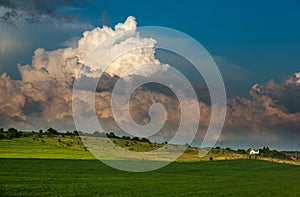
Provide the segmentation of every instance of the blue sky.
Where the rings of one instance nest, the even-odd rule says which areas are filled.
[[[233,0],[225,1],[210,0],[198,1],[189,0],[185,1],[118,1],[112,0],[97,2],[95,7],[90,5],[83,9],[82,17],[92,19],[94,24],[100,24],[95,19],[100,17],[102,11],[106,11],[108,24],[113,25],[131,15],[136,16],[139,26],[164,26],[176,29],[186,33],[193,37],[203,44],[212,55],[221,56],[229,62],[246,70],[252,73],[256,77],[251,79],[260,82],[265,82],[271,78],[276,80],[280,80],[285,76],[293,73],[299,71],[300,57],[300,2],[296,0],[285,1],[277,0],[270,0],[260,1],[258,0],[246,1]]]
[[[53,5],[48,5],[42,1],[33,1],[27,5],[22,1],[5,0],[0,2],[0,73],[7,72],[12,79],[20,79],[17,65],[31,64],[34,51],[38,48],[52,50],[71,46],[81,37],[84,31],[93,29],[97,26],[102,26],[103,22],[112,27],[117,23],[125,21],[128,16],[135,16],[139,26],[162,26],[172,28],[190,35],[202,44],[214,58],[221,71],[226,87],[228,99],[228,126],[227,136],[232,137],[233,143],[240,144],[237,140],[246,141],[254,134],[258,143],[272,143],[276,146],[286,148],[295,147],[299,148],[299,113],[300,73],[292,75],[300,70],[300,0],[285,1],[281,0],[248,1],[234,0],[219,1],[213,0],[197,0],[174,1],[166,0],[138,1],[100,0],[90,4],[85,2],[61,4],[54,1]],[[24,104],[16,104],[17,100],[6,99],[1,103],[6,107],[9,100],[13,103],[9,106],[22,106],[17,109],[12,109],[13,113],[8,113],[5,107],[0,115],[6,115],[3,124],[10,120],[15,124],[15,114],[24,114]],[[21,14],[15,17],[15,25],[2,19],[6,12],[6,6],[13,2],[21,2],[17,7]],[[193,78],[195,73],[186,66],[179,65],[189,77]],[[7,88],[3,82],[4,89],[3,98],[10,97],[6,93]],[[165,54],[158,57],[166,57],[174,61],[181,62]],[[256,83],[263,84],[252,89],[250,88]],[[273,78],[277,83],[272,82],[262,85]],[[65,16],[72,18],[74,20],[66,20]],[[27,94],[21,91],[21,97]],[[252,134],[248,127],[254,129]],[[278,83],[286,77],[283,83]],[[1,80],[6,81],[5,75]],[[47,13],[49,7],[51,12]]]
[[[37,44],[29,44],[25,45],[24,53],[16,54],[13,59],[3,54],[0,72],[7,72],[14,78],[18,77],[18,73],[16,65],[19,63],[23,64],[30,63],[32,56],[34,50],[38,47],[49,49],[60,48],[65,41],[74,37],[81,37],[82,32],[87,29],[91,29],[96,26],[101,26],[100,18],[103,12],[107,13],[106,21],[108,25],[112,26],[119,22],[123,22],[129,15],[136,16],[139,26],[163,26],[173,28],[188,34],[197,40],[214,56],[222,57],[222,61],[217,63],[221,64],[223,63],[233,65],[238,67],[249,73],[243,81],[239,76],[240,84],[246,85],[241,89],[249,89],[253,83],[264,83],[272,78],[278,81],[284,77],[299,71],[300,57],[300,2],[296,0],[285,1],[279,0],[266,0],[262,1],[256,0],[249,1],[231,0],[225,1],[209,0],[195,1],[191,0],[183,1],[172,1],[168,0],[162,1],[155,0],[149,1],[129,1],[108,0],[104,1],[96,1],[92,4],[80,3],[59,7],[58,13],[69,14],[73,16],[79,16],[79,20],[83,23],[90,24],[90,27],[84,27],[69,31],[63,29],[53,30],[57,35],[48,40],[51,30],[44,31],[42,29],[31,36],[23,34],[19,32],[24,40],[31,40]],[[22,31],[17,29],[11,29],[13,35],[17,31]],[[41,37],[40,41],[37,37]]]

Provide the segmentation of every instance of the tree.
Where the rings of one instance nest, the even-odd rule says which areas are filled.
[[[2,128],[0,128],[0,139],[4,139],[5,137],[4,133],[4,129]]]
[[[237,152],[240,154],[246,154],[247,153],[246,150],[242,149],[238,149]]]
[[[58,133],[58,131],[52,128],[49,128],[47,131],[47,135],[50,137],[54,135],[57,135]]]
[[[132,137],[132,140],[135,141],[140,141],[140,139],[139,138],[135,136],[136,137]]]
[[[17,129],[13,128],[9,128],[8,131],[8,137],[11,138],[18,138],[19,137],[19,133]]]
[[[113,132],[111,132],[105,135],[109,138],[117,138]]]
[[[79,136],[79,132],[76,130],[73,131],[74,136]]]
[[[122,136],[122,139],[129,140],[131,140],[131,137],[129,136]]]
[[[141,142],[146,142],[150,143],[150,140],[146,138],[143,137],[141,140]]]

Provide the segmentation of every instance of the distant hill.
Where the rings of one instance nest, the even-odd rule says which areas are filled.
[[[33,132],[24,132],[13,129],[6,130],[0,129],[0,158],[50,158],[95,159],[88,151],[82,141],[80,135],[79,137],[80,132],[74,131],[72,132],[60,133],[51,128],[46,131]],[[300,152],[294,152],[271,150],[267,147],[262,148],[259,155],[249,155],[250,150],[239,149],[237,150],[233,150],[229,148],[223,148],[219,147],[213,148],[203,157],[199,158],[199,148],[186,145],[186,151],[176,160],[188,162],[195,161],[205,161],[243,159],[257,159],[285,163],[296,164],[300,164],[299,160]],[[94,134],[90,134],[90,136],[101,138],[107,137],[118,146],[130,151],[139,152],[148,152],[160,148],[166,144],[164,143],[159,143],[151,142],[146,138],[131,137],[125,136],[121,137],[117,136],[113,133],[105,133],[95,132]],[[168,146],[183,146],[181,145],[176,145],[168,144]]]

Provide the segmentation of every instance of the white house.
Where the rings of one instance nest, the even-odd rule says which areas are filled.
[[[255,151],[253,148],[250,152],[250,155],[258,155],[259,154],[259,150]]]

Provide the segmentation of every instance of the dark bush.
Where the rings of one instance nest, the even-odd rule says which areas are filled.
[[[51,137],[54,135],[58,135],[59,134],[58,131],[52,128],[50,128],[47,130],[47,134],[50,138]]]
[[[247,153],[246,150],[242,149],[238,149],[237,152],[240,154],[246,154]]]
[[[0,139],[4,139],[5,137],[4,133],[4,129],[2,128],[0,128]]]
[[[150,140],[146,138],[143,137],[141,140],[141,142],[146,142],[150,143]]]
[[[122,139],[129,140],[132,138],[129,136],[122,136]]]
[[[9,128],[8,130],[7,137],[9,137],[11,139],[12,138],[16,138],[20,137],[20,134],[17,129],[13,128]]]
[[[108,133],[105,135],[109,138],[117,138],[117,136],[114,136],[116,135],[112,132]]]
[[[73,133],[74,136],[79,136],[79,132],[76,130],[74,130]]]
[[[133,137],[132,140],[136,141],[140,141],[141,140],[137,137]]]

